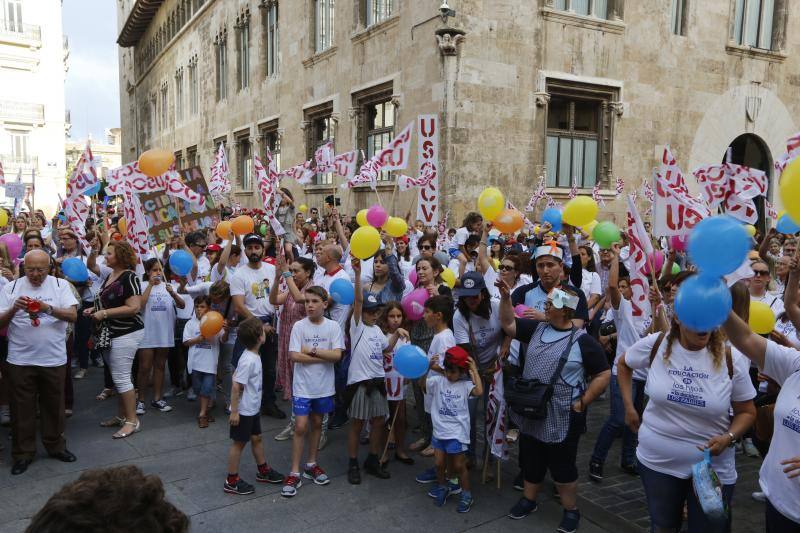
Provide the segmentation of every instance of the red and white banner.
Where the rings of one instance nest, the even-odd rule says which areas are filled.
[[[572,185],[568,196],[571,200],[578,196],[578,188],[577,183],[575,178],[573,176]]]
[[[411,122],[403,129],[401,133],[392,139],[387,146],[377,153],[374,157],[380,165],[380,169],[385,171],[400,170],[404,169],[408,166],[410,158],[410,146],[414,123],[415,122]]]
[[[592,189],[592,199],[601,207],[605,207],[605,202],[600,193],[600,186],[597,182]]]
[[[0,162],[0,186],[4,186],[6,182],[5,183],[5,178],[2,162]]]
[[[264,166],[259,156],[255,154],[253,161],[256,181],[265,212],[267,218],[276,236],[284,235],[286,231],[275,216],[273,207],[278,191],[278,181],[275,174],[267,170]],[[272,166],[273,161],[270,153],[268,151],[268,165]]]
[[[334,143],[331,141],[324,144],[317,149],[314,154],[315,168],[315,172],[319,174],[323,174],[335,171],[334,162]]]
[[[418,178],[414,178],[403,175],[397,176],[399,191],[406,191],[415,188],[422,188],[428,186],[435,175],[432,168],[429,166],[425,168],[425,173],[420,175]]]
[[[209,190],[215,200],[219,200],[226,194],[230,193],[231,189],[231,184],[229,180],[229,168],[226,154],[224,144],[220,143],[215,155],[214,161],[211,166],[210,171],[210,185]]]
[[[539,201],[546,196],[545,191],[545,176],[540,176],[537,186],[527,205],[526,204],[525,212],[533,212],[536,208]]]
[[[342,154],[336,155],[333,161],[333,172],[337,175],[349,181],[355,176],[357,164],[357,151],[353,150]]]
[[[127,225],[127,240],[134,249],[140,261],[144,262],[148,257],[150,253],[150,246],[148,237],[149,233],[149,227],[147,221],[144,216],[144,211],[137,194],[131,188],[126,188],[123,192],[123,203],[124,215]]]
[[[187,187],[182,181],[178,172],[172,169],[160,176],[152,177],[145,175],[139,169],[137,160],[133,162],[111,170],[107,178],[106,194],[110,196],[124,194],[127,188],[136,194],[165,191],[169,195],[186,201],[198,207],[203,207],[206,201],[205,196]]]
[[[643,196],[646,198],[649,203],[653,204],[655,200],[655,194],[653,188],[650,183],[647,179],[643,184],[642,191]]]
[[[439,133],[440,123],[438,115],[419,115],[417,120],[418,124],[418,172],[419,176],[431,174],[430,182],[426,186],[419,188],[416,220],[422,220],[426,226],[433,226],[439,219],[440,200],[439,175]]]
[[[616,196],[617,198],[624,193],[624,182],[623,178],[616,178],[615,183]]]
[[[491,454],[500,459],[506,459],[508,456],[506,437],[506,411],[507,407],[504,395],[503,375],[502,368],[498,368],[494,374],[488,393],[488,400],[486,406],[486,417],[485,421],[486,435],[486,440],[490,445]]]
[[[753,198],[766,195],[768,183],[768,177],[763,171],[731,163],[724,163],[717,165],[710,165],[698,168],[693,172],[701,188],[702,198],[712,211],[722,205],[727,214],[748,224],[754,224],[758,219],[758,214]]]
[[[311,168],[311,161],[307,161],[303,163],[292,167],[280,172],[279,177],[282,178],[287,177],[295,180],[302,185],[310,184],[316,172]]]
[[[782,173],[786,166],[794,159],[800,155],[800,133],[796,133],[787,140],[787,152],[783,154],[774,162],[774,166],[778,173]]]
[[[710,215],[708,208],[690,195],[682,173],[668,145],[664,150],[660,167],[655,172],[655,191],[653,235],[660,237],[685,235],[698,223],[704,218]]]
[[[445,248],[447,244],[448,238],[447,231],[447,227],[450,211],[447,211],[444,216],[444,217],[440,219],[437,225],[438,236],[437,241],[437,246],[439,250],[443,250],[447,251]]]
[[[647,254],[653,254],[652,244],[637,209],[632,195],[627,195],[627,219],[628,225],[627,232],[629,243],[630,260],[629,264],[630,272],[630,284],[632,292],[631,302],[633,311],[633,316],[638,317],[646,316],[649,312],[648,300],[649,286],[649,281],[645,271],[647,260]]]
[[[774,219],[772,220],[777,220],[778,216],[778,212],[772,204],[767,200],[765,200],[765,208],[767,212],[768,217]]]

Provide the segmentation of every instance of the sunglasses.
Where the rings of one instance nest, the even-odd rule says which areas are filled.
[[[421,250],[429,250],[433,249],[433,247],[429,245],[423,245],[418,248]]]
[[[502,264],[498,267],[500,271],[511,271],[515,270],[514,266]]]
[[[757,270],[759,271],[754,270],[754,276],[769,276],[769,271],[761,270]]]

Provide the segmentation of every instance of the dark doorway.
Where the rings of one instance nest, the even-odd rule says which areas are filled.
[[[767,198],[769,198],[772,187],[772,159],[768,148],[765,142],[759,136],[752,134],[742,134],[736,138],[729,146],[731,163],[742,165],[764,171],[769,178],[768,183]],[[765,197],[760,196],[754,199],[758,214],[758,220],[755,226],[763,235],[766,230]],[[723,156],[723,163],[727,156],[727,152]]]

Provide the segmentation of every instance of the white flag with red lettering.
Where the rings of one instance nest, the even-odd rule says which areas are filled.
[[[410,158],[410,146],[414,123],[412,120],[401,132],[401,133],[391,140],[387,146],[377,153],[374,157],[380,165],[380,169],[388,171],[405,169],[408,165]]]
[[[343,153],[335,156],[333,163],[333,172],[346,180],[350,180],[355,176],[358,156],[356,150]]]
[[[169,195],[184,200],[197,207],[201,208],[205,206],[206,197],[191,189],[184,184],[174,166],[164,174],[160,176],[150,177],[141,172],[138,166],[138,161],[133,162],[111,170],[107,178],[106,194],[110,196],[124,194],[127,187],[136,194],[164,191]]]
[[[278,189],[278,183],[277,176],[265,168],[259,156],[255,154],[253,161],[256,181],[265,212],[267,218],[276,236],[284,235],[286,232],[282,225],[275,216],[273,207]],[[267,151],[268,166],[272,166],[272,155]]]
[[[148,257],[150,253],[150,246],[148,237],[149,233],[149,227],[147,221],[144,216],[144,211],[137,194],[130,188],[126,188],[123,193],[123,206],[125,219],[127,224],[127,239],[135,251],[140,261],[144,262]]]
[[[727,214],[748,224],[754,224],[758,219],[758,214],[753,198],[766,194],[768,183],[767,175],[762,171],[741,165],[729,163],[724,163],[716,165],[708,165],[697,169],[693,172],[700,186],[703,199],[711,210],[723,206]]]
[[[335,171],[334,160],[335,159],[334,152],[334,143],[331,141],[324,144],[317,149],[314,154],[315,168],[315,172],[319,174],[323,174]]]
[[[490,446],[491,454],[500,459],[504,459],[508,458],[508,453],[506,439],[506,412],[507,406],[504,394],[504,389],[502,368],[498,368],[493,375],[492,382],[489,389],[486,407],[486,418],[485,422],[486,434],[486,439]]]
[[[2,162],[0,162],[0,186],[4,186],[6,182],[5,183],[5,178]]]
[[[229,178],[229,168],[227,158],[225,151],[224,144],[220,143],[210,170],[210,183],[209,187],[212,197],[217,201],[222,199],[223,195],[230,193],[231,189],[231,184]]]
[[[312,179],[316,172],[311,167],[311,161],[307,161],[305,162],[291,167],[279,173],[280,178],[287,177],[296,180],[299,184],[303,185],[311,183]]]
[[[400,191],[406,191],[415,188],[421,188],[426,187],[429,185],[436,175],[432,165],[428,165],[424,167],[422,174],[418,178],[414,178],[403,175],[398,176],[398,186]]]
[[[704,218],[710,215],[709,209],[690,195],[682,173],[668,145],[664,150],[660,167],[654,171],[655,187],[654,217],[653,234],[658,237],[667,236],[678,236],[687,234],[698,223]]]
[[[653,253],[652,244],[637,209],[632,195],[627,196],[627,220],[628,224],[627,233],[629,241],[629,258],[630,284],[632,292],[631,302],[633,311],[633,316],[638,317],[646,316],[649,312],[648,298],[649,288],[649,281],[645,271],[647,260],[647,255]]]
[[[800,133],[796,133],[787,140],[787,152],[783,154],[774,162],[774,166],[778,173],[782,173],[786,166],[794,159],[800,155]]]
[[[545,193],[545,176],[540,176],[537,186],[534,192],[525,208],[525,212],[530,212],[534,211],[539,201],[546,196]]]

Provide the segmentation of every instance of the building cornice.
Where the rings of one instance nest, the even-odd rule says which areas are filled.
[[[120,33],[117,42],[122,47],[131,47],[136,45],[144,33],[160,7],[164,0],[136,0]]]

